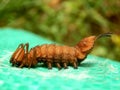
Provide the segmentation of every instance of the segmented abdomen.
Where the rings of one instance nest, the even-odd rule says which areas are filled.
[[[77,49],[73,47],[65,46],[60,46],[52,44],[45,44],[43,45],[34,47],[34,48],[36,51],[37,57],[39,60],[40,62],[40,60],[45,61],[56,62],[61,63],[62,62],[66,62],[67,64],[67,62],[71,63],[77,59],[76,57],[77,55]]]

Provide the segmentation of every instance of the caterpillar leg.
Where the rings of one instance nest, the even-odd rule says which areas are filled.
[[[29,70],[30,69],[32,65],[32,61],[31,61],[28,66]]]
[[[24,67],[26,62],[25,63],[26,60],[24,58],[23,60],[19,66],[19,68],[20,68]]]
[[[73,62],[74,69],[77,69],[78,67],[76,62]]]
[[[24,66],[23,62],[19,67],[20,68],[22,68]]]
[[[66,69],[68,68],[67,63],[64,62],[63,65],[65,70]]]
[[[56,63],[56,67],[57,66],[59,70],[62,69],[59,63]]]
[[[19,65],[19,69],[20,68],[24,67],[25,61],[24,61]]]
[[[52,65],[51,62],[47,62],[48,69],[52,69]]]

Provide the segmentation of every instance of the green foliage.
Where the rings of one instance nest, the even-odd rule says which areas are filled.
[[[18,28],[23,28],[30,31],[60,43],[71,45],[73,45],[77,43],[81,38],[95,34],[96,35],[97,33],[97,35],[101,33],[108,32],[120,33],[120,28],[119,23],[120,25],[120,19],[119,14],[120,16],[120,9],[119,11],[120,5],[119,0],[75,0],[77,1],[71,0],[1,0],[0,3],[0,25],[1,27],[6,26]],[[120,46],[116,43],[115,39],[110,40],[106,39],[107,40],[103,39],[99,41],[93,52],[93,54],[95,54],[101,56],[108,57],[114,59],[118,59],[119,61],[120,55],[115,54],[120,52],[120,50],[119,50],[115,48],[120,48]],[[111,51],[111,47],[116,47]],[[108,56],[108,52],[111,52],[109,55]],[[57,3],[55,2],[58,1]],[[119,39],[120,41],[120,36]],[[108,43],[105,42],[110,42]]]

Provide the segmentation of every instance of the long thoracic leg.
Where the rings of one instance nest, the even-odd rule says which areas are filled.
[[[24,66],[23,62],[19,67],[20,68],[22,68]]]
[[[31,57],[28,62],[29,62],[28,68],[30,69],[32,65],[33,61]],[[28,59],[27,58],[27,60],[28,60]]]
[[[27,43],[25,44],[26,48],[26,53],[28,53],[29,45],[29,43]]]
[[[23,62],[19,65],[19,69],[20,68],[24,67],[25,63],[25,60],[23,60]]]
[[[67,63],[64,62],[63,65],[65,70],[66,69],[68,68]]]
[[[59,63],[56,63],[56,65],[60,71],[61,67]]]
[[[34,49],[33,59],[32,62],[33,67],[34,66],[38,63],[36,59],[37,56],[36,49]]]
[[[14,64],[16,61],[17,58],[18,60],[19,54],[21,54],[21,52],[22,52],[20,48],[23,48],[24,50],[24,45],[22,44],[20,44],[12,55],[10,59],[10,64],[11,62],[14,66]]]

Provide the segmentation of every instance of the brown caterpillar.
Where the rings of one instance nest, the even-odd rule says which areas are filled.
[[[12,66],[16,66],[21,68],[24,67],[29,67],[29,68],[33,66],[35,66],[38,64],[36,63],[41,63],[41,62],[48,66],[49,69],[52,69],[52,65],[55,65],[59,68],[57,69],[61,69],[63,67],[66,69],[68,65],[73,65],[74,68],[77,69],[79,64],[80,64],[80,62],[84,60],[93,47],[96,40],[101,37],[104,36],[111,36],[111,33],[104,33],[106,34],[102,34],[98,36],[93,36],[87,37],[81,40],[79,43],[72,47],[68,46],[61,46],[53,44],[46,44],[39,46],[39,45],[34,47],[30,49],[30,51],[28,50],[29,46],[29,44],[28,43],[24,44],[20,44],[10,59],[10,63],[12,63]]]

